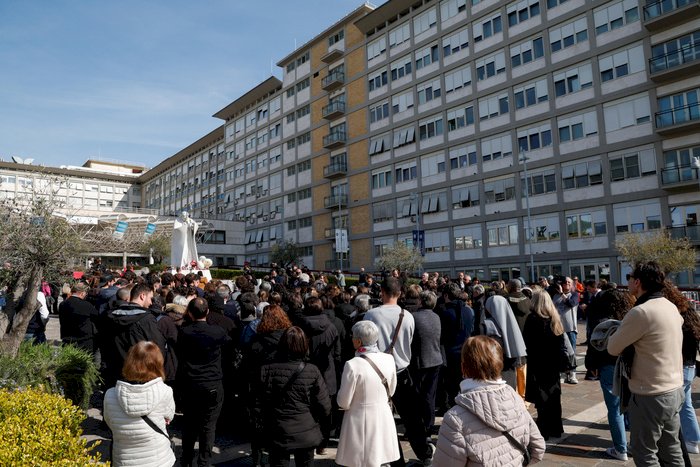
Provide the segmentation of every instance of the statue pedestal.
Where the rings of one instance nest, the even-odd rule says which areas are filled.
[[[203,277],[204,277],[209,281],[213,280],[211,274],[210,270],[190,269],[186,269],[188,270],[181,270],[180,273],[185,274],[185,275],[191,273],[198,274],[201,270]],[[172,269],[171,272],[174,276],[178,272],[174,269]]]

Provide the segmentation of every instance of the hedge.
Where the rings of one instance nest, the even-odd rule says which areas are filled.
[[[81,424],[84,418],[84,413],[69,401],[57,394],[50,394],[38,389],[27,388],[20,390],[0,389],[0,465],[7,466],[29,465],[33,466],[54,465],[74,466],[81,465],[107,465],[100,461],[100,454],[91,452],[99,441],[88,448],[86,439],[82,438]]]

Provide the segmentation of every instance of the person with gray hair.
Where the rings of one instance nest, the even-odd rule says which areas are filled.
[[[345,364],[337,399],[340,409],[345,411],[341,429],[337,453],[335,461],[339,465],[351,467],[378,467],[399,459],[400,455],[395,424],[389,399],[394,393],[397,383],[396,367],[392,356],[380,351],[378,345],[379,329],[372,321],[359,321],[352,327],[353,345],[356,350],[355,356]]]
[[[371,307],[370,301],[371,297],[366,294],[358,294],[354,300],[354,305],[357,310],[356,315],[356,319],[361,319],[364,315]]]
[[[440,342],[441,334],[441,324],[440,317],[433,311],[437,302],[437,295],[431,291],[422,291],[420,295],[420,308],[412,313],[415,323],[415,328],[411,348],[412,357],[409,369],[415,387],[420,399],[421,406],[420,411],[427,433],[431,433],[435,417],[435,404],[439,373],[443,361]]]

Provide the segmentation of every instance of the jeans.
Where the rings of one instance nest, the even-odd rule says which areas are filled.
[[[684,384],[685,400],[680,412],[681,429],[685,442],[692,443],[696,443],[700,442],[700,430],[692,402],[691,387],[695,374],[695,366],[686,366],[684,369]]]
[[[577,335],[577,331],[568,331],[566,333],[571,343],[571,344],[575,354],[576,353]]]
[[[199,452],[196,464],[200,467],[209,466],[214,445],[216,424],[223,404],[224,396],[223,384],[219,382],[210,385],[192,386],[184,389],[183,414],[184,427],[183,428],[181,466],[190,467],[194,462],[194,443],[199,440]]]
[[[664,394],[646,396],[632,393],[628,409],[630,421],[630,450],[637,467],[658,467],[659,465],[678,466],[684,465],[681,443],[679,439],[680,423],[679,413],[684,401],[683,386]]]
[[[617,452],[622,453],[627,453],[627,443],[625,429],[624,419],[620,412],[620,398],[612,393],[614,374],[614,365],[607,365],[599,368],[599,380],[607,410],[607,416],[613,443]]]

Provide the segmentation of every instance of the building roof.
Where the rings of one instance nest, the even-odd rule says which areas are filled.
[[[389,20],[395,18],[398,13],[410,8],[412,4],[416,4],[416,0],[390,0],[374,10],[371,14],[366,15],[359,19],[353,23],[365,34],[367,34],[377,27],[384,24]]]
[[[297,48],[289,54],[277,62],[277,66],[284,67],[286,63],[293,59],[302,52],[311,48],[314,44],[327,37],[331,33],[342,25],[348,23],[353,18],[359,15],[365,16],[375,10],[376,6],[375,6],[368,2],[366,2],[351,12],[304,44]]]
[[[224,139],[224,126],[222,125],[189,145],[172,156],[166,159],[155,167],[142,174],[137,180],[141,183],[147,182],[171,168],[191,157],[195,153],[204,149],[219,141]]]
[[[41,174],[57,176],[65,176],[116,181],[123,183],[134,183],[137,179],[135,175],[115,173],[111,173],[103,171],[97,171],[87,168],[72,166],[53,167],[51,166],[37,165],[19,164],[11,162],[0,161],[0,169],[26,173],[29,175],[36,174]]]
[[[224,120],[228,120],[250,105],[266,95],[281,89],[282,83],[278,78],[272,76],[261,83],[225,107],[214,114],[213,117],[219,118]]]
[[[95,157],[86,160],[86,162],[81,166],[87,168],[92,168],[92,164],[108,165],[117,167],[121,167],[131,169],[139,169],[143,171],[147,169],[145,164],[140,163],[128,162],[121,162],[116,160],[104,159],[97,157]]]

